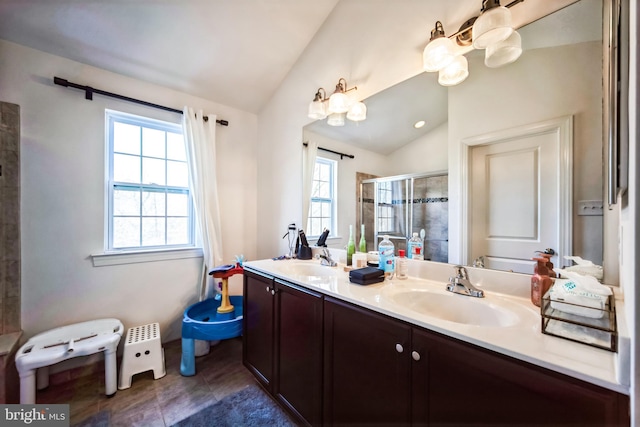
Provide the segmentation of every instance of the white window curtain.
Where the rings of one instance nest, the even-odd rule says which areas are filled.
[[[201,273],[200,300],[206,299],[209,281],[214,280],[207,274],[212,268],[223,264],[219,200],[218,195],[216,165],[216,140],[215,135],[216,115],[208,115],[208,121],[205,122],[202,110],[195,111],[189,107],[185,107],[183,113],[183,128],[189,168],[190,187],[193,200],[195,215],[203,250],[203,263]]]
[[[307,226],[309,214],[311,194],[318,146],[317,142],[308,141],[306,147],[303,148],[303,190],[302,221],[300,228],[305,229]]]

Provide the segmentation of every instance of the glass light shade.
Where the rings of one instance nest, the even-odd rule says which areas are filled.
[[[366,114],[367,110],[366,105],[362,102],[355,102],[349,109],[347,113],[346,118],[352,121],[362,121],[366,119]]]
[[[491,45],[506,39],[512,34],[513,30],[511,19],[511,11],[505,7],[499,6],[487,10],[480,15],[475,22],[472,28],[472,44],[475,49],[484,49]]]
[[[461,55],[456,57],[454,61],[446,67],[440,70],[438,78],[438,83],[444,86],[451,86],[459,84],[467,78],[469,74],[468,67],[468,62],[465,56]]]
[[[333,113],[329,115],[327,120],[327,124],[331,126],[344,126],[345,122],[345,113]]]
[[[323,101],[317,100],[319,101],[314,101],[310,102],[309,106],[308,115],[309,118],[317,120],[321,120],[327,117],[326,105]]]
[[[446,37],[439,37],[429,42],[425,48],[423,54],[423,66],[425,71],[430,72],[438,71],[452,62],[456,56],[454,52],[455,48],[454,42],[450,39]]]
[[[329,101],[329,113],[346,113],[349,108],[349,100],[346,94],[338,92],[335,92],[330,96]]]
[[[513,62],[518,59],[522,52],[521,42],[521,38],[518,32],[514,31],[506,40],[488,46],[485,52],[485,64],[487,67],[494,68],[502,66]]]

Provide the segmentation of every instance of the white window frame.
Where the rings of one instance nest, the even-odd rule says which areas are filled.
[[[331,204],[330,211],[331,213],[329,229],[330,230],[329,237],[337,237],[337,227],[338,223],[337,218],[337,197],[338,191],[337,187],[338,179],[337,172],[338,174],[338,161],[318,156],[316,158],[316,167],[320,164],[330,165],[331,169],[329,188],[330,186],[330,197],[326,198],[317,197],[313,197],[313,186],[312,189],[312,196],[310,202],[310,207],[311,207],[314,201],[319,202],[327,202]],[[310,209],[308,220],[306,226],[309,238],[316,238],[320,237],[320,234],[315,234],[311,233],[311,227],[310,225],[312,217]],[[315,177],[315,168],[314,170],[314,179]]]
[[[92,255],[94,266],[121,264],[182,258],[188,258],[202,256],[202,249],[196,247],[195,220],[191,191],[188,187],[179,187],[164,185],[120,183],[114,182],[113,177],[114,156],[113,123],[118,122],[127,123],[143,127],[182,134],[182,126],[178,124],[111,110],[105,110],[106,145],[105,214],[105,246],[103,254]],[[176,192],[187,193],[189,206],[188,215],[188,243],[182,244],[170,244],[150,246],[137,246],[118,248],[113,248],[113,201],[114,191],[116,187],[142,188],[156,191],[161,190]],[[143,157],[141,152],[138,156]]]

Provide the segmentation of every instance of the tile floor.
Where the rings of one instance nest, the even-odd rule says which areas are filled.
[[[61,403],[70,404],[71,425],[81,423],[91,416],[106,410],[110,411],[110,426],[142,426],[147,427],[172,425],[205,407],[257,381],[242,364],[242,338],[224,340],[212,347],[208,355],[196,358],[196,376],[182,377],[179,371],[181,352],[181,340],[164,343],[166,376],[154,381],[152,371],[138,374],[133,377],[131,388],[118,391],[114,397],[108,399],[104,393],[104,372],[96,372],[56,384],[51,384],[47,389],[37,392],[36,403]]]

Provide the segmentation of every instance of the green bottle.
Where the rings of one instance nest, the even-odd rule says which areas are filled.
[[[351,224],[349,228],[350,229],[349,236],[349,238],[347,246],[347,264],[348,266],[352,265],[352,257],[355,252],[355,242],[353,232],[353,227]]]
[[[359,243],[359,251],[365,253],[367,252],[366,242],[365,235],[365,225],[363,224],[361,224],[361,237]]]

